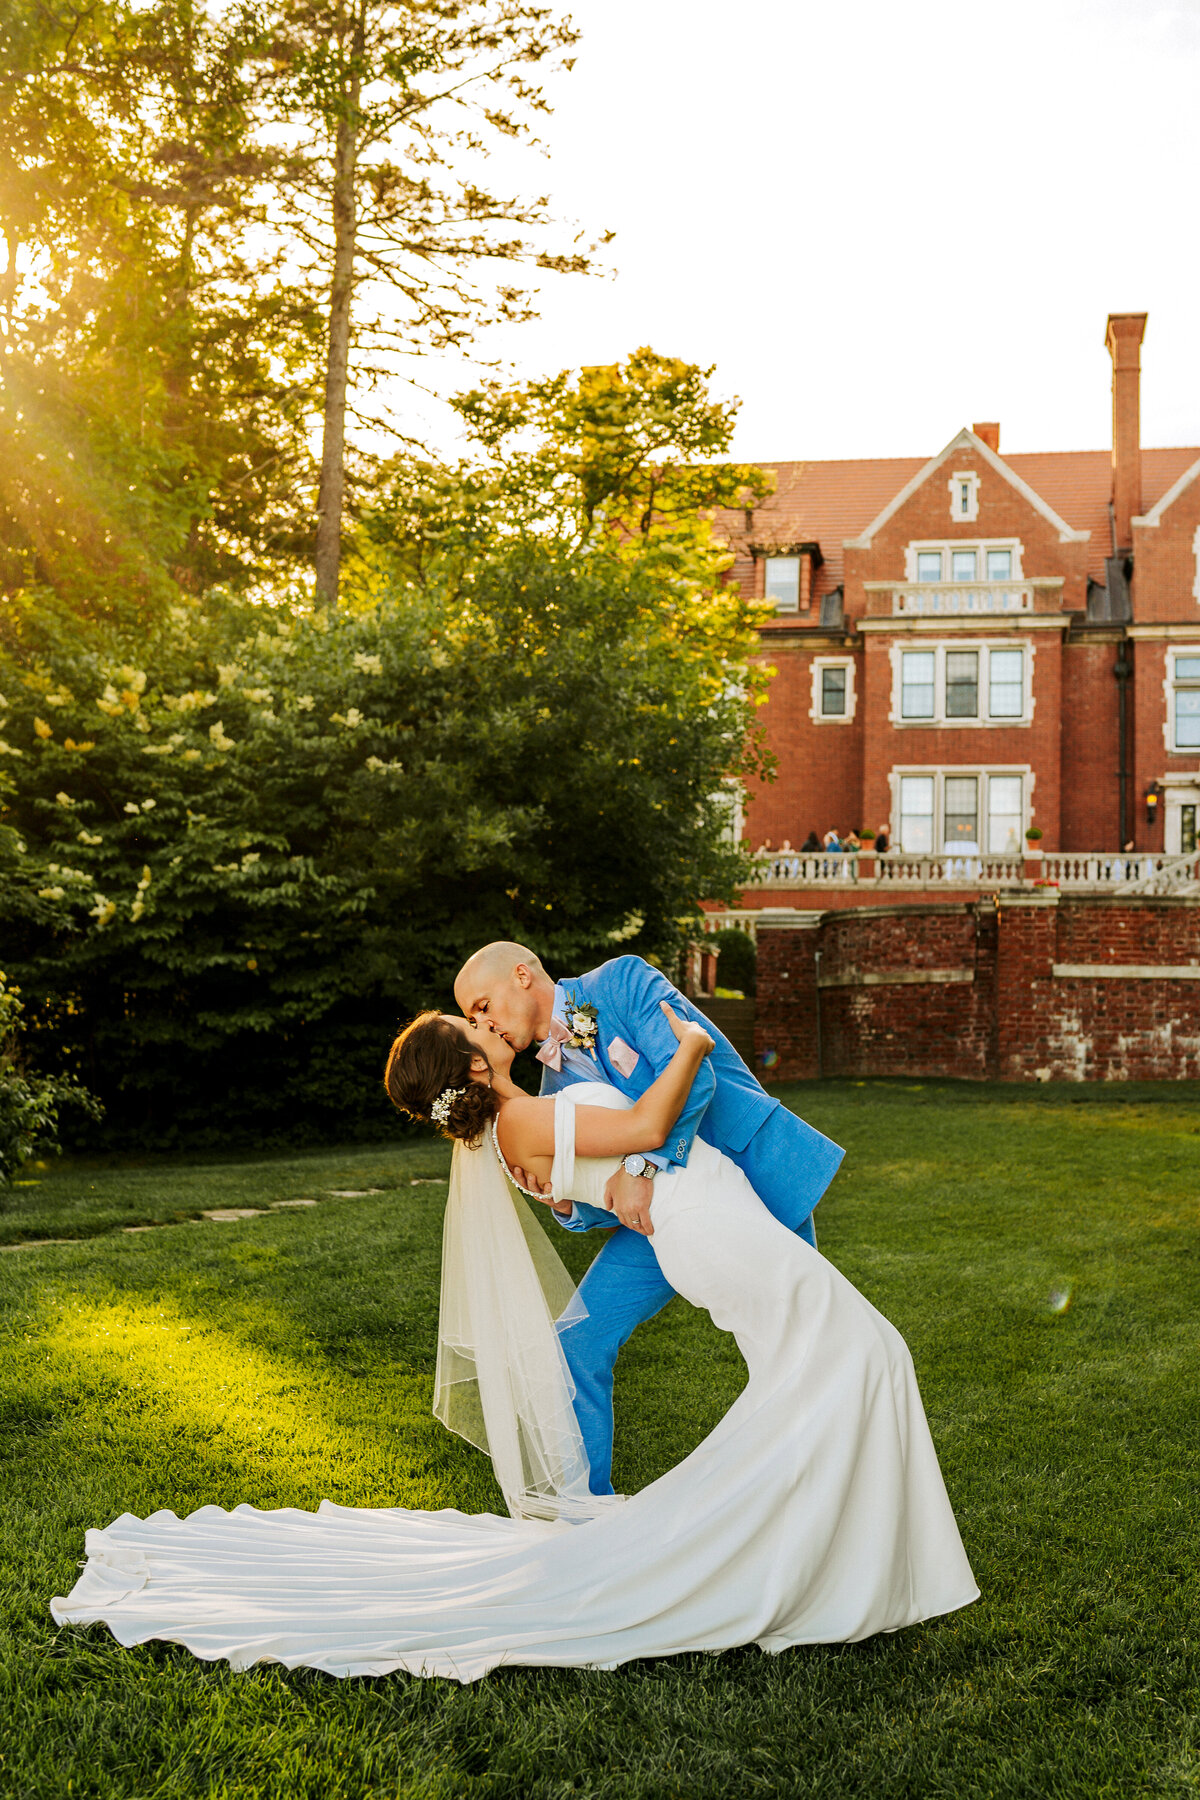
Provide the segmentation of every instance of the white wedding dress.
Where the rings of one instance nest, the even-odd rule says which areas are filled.
[[[502,1664],[612,1668],[626,1660],[755,1643],[771,1653],[802,1643],[859,1640],[962,1607],[979,1596],[940,1474],[908,1351],[898,1332],[826,1260],[772,1217],[736,1165],[697,1138],[688,1165],[656,1178],[652,1246],[671,1285],[735,1337],[749,1369],[747,1386],[715,1430],[684,1462],[643,1491],[579,1524],[554,1519],[320,1505],[319,1511],[202,1508],[182,1521],[168,1510],[87,1533],[88,1562],[70,1596],[50,1603],[58,1623],[105,1623],[123,1645],[161,1638],[240,1669],[265,1660],[347,1676],[401,1671],[471,1681]],[[555,1191],[598,1206],[617,1160],[574,1159],[574,1104],[626,1105],[608,1085],[576,1084],[557,1095]],[[507,1300],[497,1278],[486,1305],[498,1305],[521,1330],[538,1306]],[[493,1453],[511,1508],[525,1509],[509,1488],[530,1482],[530,1455],[519,1454],[520,1475],[504,1481],[493,1424]],[[546,1312],[550,1359],[562,1359]],[[578,1469],[569,1469],[559,1485],[578,1491]],[[492,1159],[490,1145],[455,1156]],[[469,1213],[453,1229],[471,1232]]]

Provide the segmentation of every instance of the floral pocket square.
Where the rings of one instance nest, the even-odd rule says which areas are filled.
[[[608,1057],[612,1064],[623,1077],[630,1079],[641,1057],[620,1038],[616,1036],[608,1046]]]

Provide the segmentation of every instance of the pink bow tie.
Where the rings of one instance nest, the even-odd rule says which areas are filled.
[[[557,1018],[552,1018],[549,1035],[536,1054],[536,1059],[555,1071],[560,1071],[562,1064],[562,1045],[568,1042],[572,1034],[567,1026]]]

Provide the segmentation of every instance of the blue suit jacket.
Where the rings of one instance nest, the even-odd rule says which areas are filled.
[[[695,1135],[724,1152],[746,1172],[767,1208],[793,1231],[802,1226],[834,1176],[845,1152],[768,1095],[722,1033],[660,973],[638,956],[622,956],[574,980],[564,979],[558,985],[570,1001],[593,1004],[597,1011],[597,1075],[636,1100],[653,1082],[673,1057],[678,1043],[659,1005],[666,999],[678,1014],[702,1023],[715,1040],[715,1048],[697,1072],[686,1105],[660,1154],[653,1159],[667,1166],[686,1164]],[[560,1219],[570,1230],[617,1224],[613,1214],[578,1204],[570,1220]],[[609,1059],[613,1039],[620,1039],[639,1056],[632,1075],[624,1077]],[[545,1095],[582,1078],[565,1067],[560,1071],[544,1070],[541,1091]]]

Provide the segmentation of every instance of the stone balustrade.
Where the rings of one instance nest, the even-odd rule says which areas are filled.
[[[1200,900],[1200,852],[1180,856],[1146,853],[1029,851],[1022,855],[946,854],[926,857],[891,851],[879,857],[871,853],[775,853],[759,858],[753,883],[744,891],[749,899],[756,888],[809,895],[819,907],[821,890],[842,898],[851,886],[860,905],[884,904],[918,894],[1066,892],[1109,896],[1160,895]],[[706,912],[704,928],[707,933],[732,926],[754,936],[761,919],[794,911],[794,906],[750,907]]]

